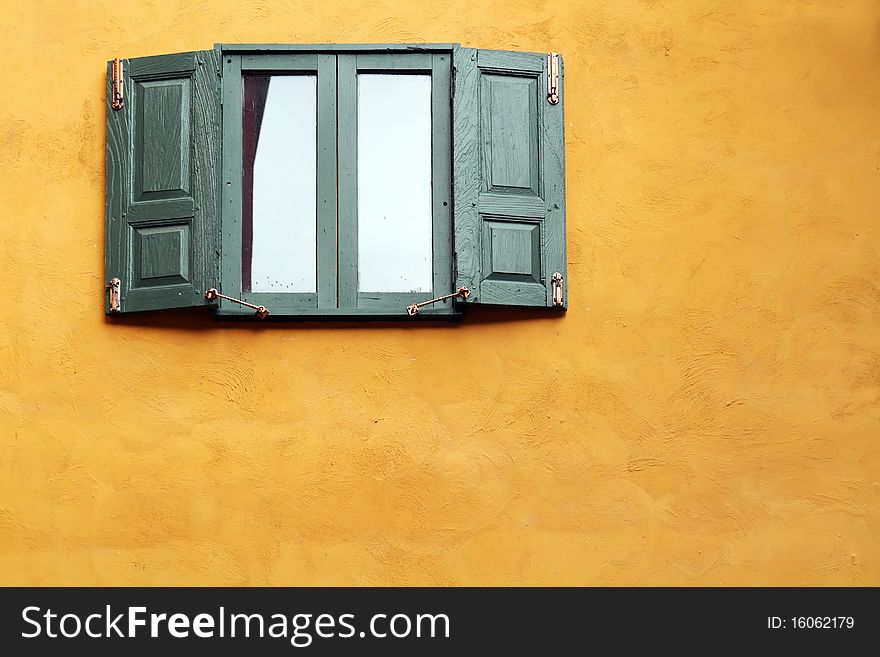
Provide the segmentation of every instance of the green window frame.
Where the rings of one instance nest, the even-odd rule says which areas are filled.
[[[221,268],[225,294],[269,309],[274,316],[399,316],[406,306],[452,292],[451,231],[451,52],[385,53],[356,52],[324,53],[249,53],[227,52],[223,55],[223,119]],[[376,293],[358,292],[357,129],[357,76],[359,72],[382,73],[418,73],[431,75],[433,290],[429,293]],[[307,73],[317,76],[317,294],[251,292],[242,289],[242,126],[243,75],[250,74]],[[217,314],[235,317],[254,315],[249,308],[221,298]],[[449,302],[422,311],[428,315],[442,315],[454,312]]]
[[[421,307],[418,318],[441,318],[458,316],[468,304],[566,309],[563,81],[561,57],[558,61],[558,103],[549,102],[551,58],[545,54],[463,48],[456,44],[378,45],[220,45],[213,50],[122,60],[123,107],[116,111],[109,102],[114,90],[113,65],[108,61],[106,279],[120,283],[105,299],[105,312],[113,314],[209,305],[220,318],[255,318],[253,308],[222,298],[226,296],[269,309],[270,319],[399,318],[418,322],[406,313],[406,307],[468,287],[469,295]],[[317,284],[315,293],[248,292],[242,289],[242,144],[243,74],[315,74],[317,81]],[[432,289],[430,293],[371,293],[358,290],[357,75],[363,72],[431,75]],[[205,298],[211,287],[222,293],[220,298]]]

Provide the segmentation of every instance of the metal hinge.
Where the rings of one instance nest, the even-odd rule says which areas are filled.
[[[121,58],[114,58],[111,67],[111,109],[119,111],[123,106],[123,66]]]
[[[551,278],[552,292],[552,302],[554,306],[563,306],[563,286],[562,288],[563,279],[562,274],[556,271]]]
[[[112,278],[109,282],[106,287],[108,291],[109,301],[109,309],[111,313],[121,312],[120,300],[121,280],[118,278]]]
[[[458,297],[465,299],[469,298],[470,292],[467,287],[462,286],[455,292],[432,299],[419,303],[412,304],[406,308],[407,315],[414,316],[419,314],[419,309],[424,306],[447,300],[451,298]]]
[[[559,54],[551,51],[547,56],[547,98],[549,103],[553,105],[558,104],[559,100]]]
[[[225,295],[221,293],[215,288],[209,288],[205,293],[205,299],[209,301],[220,298],[236,303],[255,310],[255,315],[261,319],[264,319],[269,313],[268,309],[264,306],[260,305],[255,305],[242,300]]]

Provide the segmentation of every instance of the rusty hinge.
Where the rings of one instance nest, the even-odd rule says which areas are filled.
[[[123,66],[121,58],[114,58],[111,65],[111,108],[114,110],[120,110],[123,106]]]
[[[112,278],[109,282],[106,287],[108,291],[109,301],[109,309],[111,313],[121,312],[120,300],[121,280],[118,278]]]
[[[455,292],[432,299],[419,303],[412,304],[406,308],[407,315],[414,316],[419,314],[419,309],[424,306],[432,304],[452,298],[459,297],[466,299],[469,297],[470,293],[469,289],[463,285]]]
[[[255,315],[261,319],[264,319],[269,313],[268,309],[265,306],[252,304],[245,301],[222,294],[215,288],[209,288],[205,293],[205,299],[209,301],[219,298],[225,299],[232,302],[251,308],[255,310]]]
[[[554,105],[558,103],[560,99],[559,94],[559,54],[551,51],[547,56],[547,98],[549,103]]]
[[[552,292],[552,302],[554,306],[563,306],[563,286],[562,288],[563,279],[562,274],[556,271],[551,278]]]

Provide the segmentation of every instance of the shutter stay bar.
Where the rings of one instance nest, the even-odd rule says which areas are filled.
[[[245,301],[222,294],[215,288],[209,288],[205,293],[205,299],[209,301],[219,298],[224,299],[251,308],[255,310],[255,315],[261,319],[264,319],[269,313],[265,306],[252,304]]]
[[[469,289],[463,285],[455,292],[419,303],[412,304],[405,309],[408,315],[413,316],[418,315],[420,307],[432,304],[452,298],[459,297],[466,299],[469,297],[470,293]]]
[[[559,54],[555,52],[550,52],[547,56],[547,96],[548,102],[552,105],[558,104],[560,99],[559,96]]]
[[[122,109],[123,105],[123,66],[121,58],[114,58],[111,65],[111,108],[116,111]]]

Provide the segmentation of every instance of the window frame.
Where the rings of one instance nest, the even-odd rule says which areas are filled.
[[[220,283],[225,294],[269,309],[271,317],[287,319],[354,318],[406,318],[405,306],[450,293],[453,289],[452,102],[452,45],[438,44],[417,48],[401,46],[219,46],[222,67],[221,186],[221,234]],[[389,72],[431,74],[432,188],[432,237],[433,289],[431,293],[375,293],[358,291],[357,160],[357,73],[384,73]],[[317,75],[317,293],[245,292],[242,288],[242,181],[243,159],[242,136],[243,75],[250,73],[271,75],[298,74]],[[222,299],[216,313],[227,318],[251,318],[253,310]],[[458,315],[461,311],[451,300],[423,308],[421,314],[440,318]]]
[[[418,317],[429,320],[464,313],[471,304],[565,311],[567,307],[564,105],[564,64],[560,54],[462,47],[458,44],[286,45],[215,45],[213,49],[118,59],[106,62],[105,286],[104,311],[109,316],[200,307],[211,309],[214,317],[251,319],[266,317],[260,308],[244,309],[221,274],[221,242],[241,233],[241,198],[229,199],[239,188],[243,159],[235,158],[233,176],[223,171],[223,115],[240,137],[246,119],[240,111],[223,113],[224,58],[236,55],[328,55],[368,53],[451,53],[451,205],[451,260],[437,259],[452,269],[454,289],[470,291],[442,304],[423,307]],[[372,311],[332,307],[289,313],[282,308],[288,296],[280,295],[281,306],[273,308],[270,318],[339,320],[412,317],[403,308]],[[241,281],[245,273],[239,262],[226,281]],[[324,278],[325,303],[337,284]],[[506,194],[487,193],[490,188],[505,188]],[[334,226],[330,253],[337,249]]]

